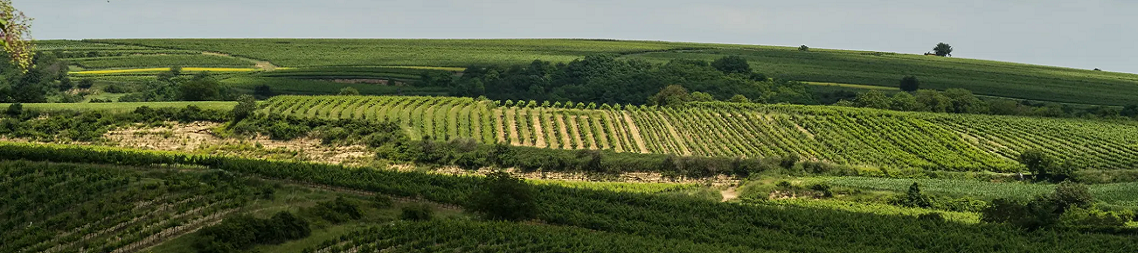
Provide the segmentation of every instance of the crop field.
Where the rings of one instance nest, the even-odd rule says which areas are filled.
[[[40,49],[68,53],[80,65],[131,68],[159,67],[154,64],[168,64],[188,67],[229,66],[247,66],[240,60],[259,60],[285,67],[293,67],[314,75],[334,75],[343,71],[329,70],[324,67],[370,67],[395,66],[442,69],[452,71],[471,65],[521,65],[536,60],[566,62],[596,54],[615,54],[627,59],[640,59],[660,63],[676,59],[692,59],[713,60],[726,55],[738,55],[747,59],[756,71],[777,78],[817,83],[838,83],[864,88],[868,86],[887,88],[896,87],[900,78],[907,75],[917,76],[922,82],[922,87],[931,89],[964,88],[980,95],[1082,104],[1119,106],[1133,104],[1138,96],[1138,75],[1130,74],[980,60],[879,52],[815,49],[805,53],[790,47],[638,41],[550,39],[451,40],[382,39],[123,39],[119,40],[51,41],[39,42]],[[200,54],[204,52],[215,52],[248,59],[224,60]]]
[[[202,109],[223,110],[228,110],[232,109],[236,102],[224,101],[200,101],[196,102],[131,102],[109,103],[37,103],[21,104],[27,110],[56,111],[62,110],[81,111],[86,111],[127,112],[134,111],[137,107],[146,106],[152,108],[183,108],[190,105],[196,106]],[[7,108],[10,104],[0,103],[0,108]]]
[[[1027,200],[1039,195],[1049,194],[1054,191],[1056,185],[1048,184],[1010,183],[1001,183],[959,180],[925,179],[897,179],[854,177],[843,177],[824,180],[830,185],[879,190],[885,190],[899,192],[906,192],[912,183],[918,183],[923,192],[961,196],[970,196],[987,199],[1001,198]],[[1129,183],[1097,184],[1089,186],[1090,191],[1096,199],[1109,204],[1121,205],[1138,206],[1138,195],[1132,194],[1138,191],[1138,181]]]
[[[778,105],[753,105],[726,103],[702,103],[687,109],[640,107],[586,109],[586,104],[570,108],[538,105],[535,101],[524,106],[499,106],[493,101],[478,101],[468,98],[433,97],[400,97],[278,96],[266,102],[262,112],[303,117],[338,118],[398,121],[413,139],[425,138],[442,141],[463,138],[485,143],[499,142],[519,146],[568,149],[600,149],[623,152],[732,157],[780,157],[795,155],[804,159],[852,165],[922,168],[961,171],[1019,171],[1023,167],[1013,160],[1023,150],[1037,148],[1061,158],[1079,161],[1090,169],[1120,169],[1138,167],[1138,125],[1086,120],[893,112],[868,109]]]
[[[0,252],[133,252],[155,244],[169,237],[190,232],[216,222],[249,199],[248,188],[241,187],[219,192],[195,175],[142,175],[137,168],[126,168],[103,166],[53,164],[3,161],[0,165],[0,195],[11,196],[0,201],[0,215],[2,224]]]
[[[237,68],[251,68],[254,64],[248,61],[227,57],[197,54],[199,55],[139,55],[104,57],[82,58],[75,58],[67,59],[70,63],[86,69],[136,68],[141,67],[163,67],[187,65],[193,67],[214,67]]]

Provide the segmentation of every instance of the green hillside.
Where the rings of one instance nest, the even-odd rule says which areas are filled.
[[[428,138],[439,141],[466,138],[485,143],[508,143],[512,145],[565,149],[599,149],[623,152],[729,157],[778,157],[795,156],[807,160],[876,167],[921,168],[938,170],[1015,172],[1023,168],[1015,160],[1021,151],[1039,149],[1055,157],[1078,164],[1084,168],[1104,170],[1131,169],[1138,167],[1138,126],[1132,123],[1073,119],[903,112],[826,106],[806,106],[721,103],[700,103],[684,109],[645,107],[589,107],[583,104],[558,107],[537,103],[514,106],[498,106],[494,101],[476,101],[471,98],[368,96],[278,96],[266,102],[262,111],[271,114],[313,118],[387,120],[399,122],[412,139]]]
[[[1012,252],[1131,252],[1137,248],[1129,234],[1093,233],[1059,229],[1025,230],[1002,224],[973,224],[915,217],[911,215],[850,212],[837,207],[780,205],[775,202],[721,202],[687,197],[569,188],[554,186],[533,186],[533,202],[539,210],[533,220],[515,223],[485,221],[469,216],[436,217],[430,221],[396,221],[390,214],[360,223],[370,228],[353,227],[350,233],[318,234],[319,225],[314,225],[312,237],[287,242],[294,246],[269,252],[435,252],[440,251],[485,252],[648,252],[687,250],[699,252],[978,252],[996,249]],[[107,176],[59,173],[105,167],[97,165],[43,165],[56,168],[35,170],[41,166],[11,166],[17,177],[0,181],[7,184],[33,183],[43,187],[17,188],[22,191],[59,187],[75,193],[53,201],[34,201],[17,198],[18,206],[33,206],[40,210],[59,212],[65,217],[82,213],[66,207],[75,202],[99,208],[104,193],[135,200],[141,196],[114,190],[135,185],[160,189],[219,189],[208,193],[226,196],[265,196],[265,191],[245,192],[236,189],[258,189],[237,179],[252,178],[281,179],[321,188],[332,188],[338,191],[406,197],[448,205],[462,204],[483,182],[481,178],[371,169],[357,169],[334,165],[257,160],[214,156],[199,156],[174,153],[55,145],[3,144],[0,148],[0,158],[99,164],[116,163],[137,166],[179,165],[189,167],[205,167],[209,170],[169,170],[157,178],[131,170],[104,172]],[[34,236],[53,239],[86,238],[78,235],[51,237],[77,226],[83,231],[85,223],[105,224],[96,216],[87,215],[82,219],[64,219],[69,226],[49,232],[26,233],[27,228],[3,234],[19,238]],[[155,249],[188,251],[185,239],[204,238],[201,231],[169,241]],[[112,244],[91,252],[133,252],[139,248],[118,248],[126,241],[94,240]],[[256,234],[260,231],[217,225],[213,230],[236,236]],[[178,197],[158,197],[155,202],[112,205],[127,210],[178,199]],[[42,245],[31,238],[5,243],[7,249],[22,249],[28,244]],[[0,221],[23,225],[26,219],[6,215]],[[136,229],[116,230],[106,236],[132,235]],[[225,200],[221,198],[183,194],[193,200]],[[128,214],[161,215],[140,211],[112,212],[115,216]],[[141,220],[145,222],[177,222],[171,217]],[[286,202],[306,199],[281,196]],[[143,233],[162,227],[144,226]],[[199,181],[215,180],[223,183],[200,184]],[[309,242],[319,237],[324,238],[324,243]],[[221,210],[222,204],[205,206]],[[42,174],[54,175],[41,179],[35,177]],[[204,172],[212,176],[193,176]],[[230,173],[244,177],[225,177]],[[302,218],[306,211],[296,211]],[[285,207],[282,212],[296,209]]]
[[[54,41],[39,42],[41,50],[59,51],[82,56],[76,63],[108,67],[129,67],[124,61],[134,61],[134,67],[162,67],[174,63],[184,66],[238,66],[240,62],[224,61],[199,52],[217,52],[234,56],[266,61],[282,67],[302,68],[336,66],[434,66],[463,67],[474,64],[491,64],[506,65],[525,64],[537,59],[559,62],[567,62],[587,55],[605,53],[662,63],[674,59],[713,59],[726,55],[739,55],[748,59],[756,70],[770,76],[801,81],[895,87],[901,76],[912,75],[921,77],[925,89],[965,88],[981,95],[1084,104],[1121,105],[1134,104],[1138,93],[1138,75],[980,60],[878,52],[813,49],[807,52],[788,47],[636,41],[535,39],[482,40],[285,39],[130,39],[132,40]],[[197,56],[163,57],[144,56],[164,52],[188,52],[197,52]],[[118,58],[102,60],[87,57],[107,54]],[[142,54],[121,58],[122,54]]]

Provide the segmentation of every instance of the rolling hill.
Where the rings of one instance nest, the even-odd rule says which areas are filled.
[[[925,89],[965,88],[981,95],[1070,103],[1119,106],[1138,103],[1138,75],[980,60],[878,52],[817,49],[802,51],[788,47],[638,41],[542,39],[448,40],[390,39],[122,39],[118,40],[42,41],[37,43],[40,50],[60,52],[76,66],[90,69],[167,67],[171,65],[190,67],[228,67],[243,66],[261,68],[268,62],[273,66],[299,68],[413,66],[458,67],[480,64],[515,65],[537,60],[565,62],[593,54],[615,54],[625,58],[661,62],[677,59],[713,59],[726,55],[738,55],[748,59],[756,70],[772,77],[811,82],[894,87],[902,76],[911,75],[921,78]]]

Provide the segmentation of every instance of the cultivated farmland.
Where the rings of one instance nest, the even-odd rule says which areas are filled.
[[[921,168],[963,171],[985,170],[1011,172],[1022,170],[1014,159],[1025,149],[1041,149],[1062,159],[1076,160],[1093,169],[1123,169],[1138,166],[1138,152],[1133,145],[1138,142],[1138,125],[1065,119],[893,112],[876,110],[830,107],[720,103],[703,103],[684,109],[645,107],[618,107],[577,104],[570,106],[543,106],[535,102],[518,103],[523,106],[498,106],[498,102],[449,97],[279,96],[268,101],[262,112],[310,118],[384,120],[399,122],[413,140],[423,138],[439,141],[469,139],[484,143],[508,143],[512,145],[564,149],[599,149],[625,152],[730,157],[774,157],[797,156],[804,159],[854,165]]]
[[[471,65],[521,65],[536,60],[566,62],[595,54],[616,54],[625,58],[661,62],[677,59],[695,59],[712,60],[725,55],[739,55],[747,59],[757,71],[772,77],[801,81],[895,87],[902,76],[917,75],[923,82],[922,88],[944,89],[951,88],[964,88],[981,95],[1048,101],[1121,106],[1131,104],[1138,95],[1138,75],[990,61],[880,52],[815,49],[805,53],[789,47],[637,41],[539,39],[535,40],[416,40],[258,39],[137,39],[131,40],[44,41],[40,50],[65,52],[105,66],[163,67],[146,57],[130,56],[125,59],[97,60],[89,57],[117,57],[127,54],[192,53],[199,56],[161,62],[187,66],[237,64],[237,62],[220,63],[200,52],[218,52],[233,56],[270,62],[279,66],[301,68],[336,66],[422,66],[465,67]]]

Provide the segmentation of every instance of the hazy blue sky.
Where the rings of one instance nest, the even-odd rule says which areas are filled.
[[[943,40],[955,47],[954,56],[1124,72],[1138,73],[1138,0],[1005,0],[1001,1],[981,0],[934,1],[916,0],[818,0],[678,1],[674,0],[482,1],[370,0],[109,0],[14,0],[15,6],[34,18],[33,36],[38,39],[125,38],[324,38],[598,38],[706,42],[795,46],[805,44],[812,47],[868,50],[907,53],[924,53]]]

